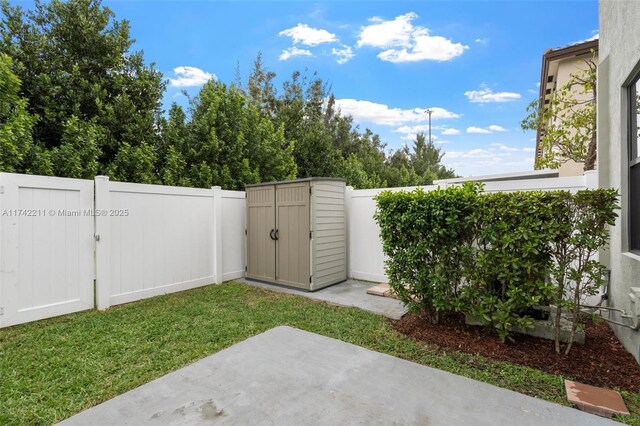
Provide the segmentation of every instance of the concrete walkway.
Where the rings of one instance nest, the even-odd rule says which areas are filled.
[[[312,292],[295,289],[244,279],[239,279],[235,281],[270,290],[288,293],[316,300],[324,301],[335,305],[347,307],[355,307],[393,319],[400,319],[407,311],[406,307],[400,301],[390,298],[370,295],[366,293],[367,289],[375,285],[374,283],[351,280]]]
[[[224,425],[334,425],[338,424],[381,425],[607,425],[616,423],[589,414],[379,353],[333,339],[287,327],[277,327],[206,358],[79,414],[62,423],[67,425],[219,424]]]

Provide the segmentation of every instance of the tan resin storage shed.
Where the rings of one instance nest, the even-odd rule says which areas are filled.
[[[346,280],[347,276],[346,247],[345,180],[333,178],[308,178],[297,180],[246,185],[246,263],[246,278],[253,279],[313,291]]]

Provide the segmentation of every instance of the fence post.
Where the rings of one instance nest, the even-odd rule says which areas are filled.
[[[213,253],[213,265],[214,269],[215,283],[218,284],[223,282],[223,250],[222,243],[223,245],[222,236],[222,190],[220,186],[212,186],[213,198]]]
[[[597,189],[599,186],[598,171],[596,170],[592,170],[584,172],[584,176],[586,189]]]
[[[95,176],[94,206],[95,252],[95,298],[96,308],[100,310],[107,309],[110,305],[110,271],[109,246],[110,242],[109,229],[109,177],[105,176]],[[106,211],[108,214],[101,214]]]
[[[352,213],[351,209],[352,203],[352,195],[354,188],[351,186],[345,186],[345,221],[346,243],[345,251],[346,251],[347,274],[347,278],[351,279],[353,275],[351,269],[351,256],[350,252],[351,248],[351,227]]]

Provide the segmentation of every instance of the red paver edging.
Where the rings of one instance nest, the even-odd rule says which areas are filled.
[[[619,392],[610,389],[602,388],[568,380],[564,380],[568,401],[577,406],[580,410],[604,417],[610,418],[615,414],[629,415],[629,412]]]

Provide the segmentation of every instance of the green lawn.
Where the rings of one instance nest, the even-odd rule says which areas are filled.
[[[104,312],[90,311],[0,330],[0,424],[48,424],[58,421],[247,338],[279,325],[288,325],[352,343],[371,349],[555,402],[565,403],[562,378],[532,369],[452,351],[443,351],[417,343],[394,331],[385,318],[356,309],[336,307],[295,296],[263,290],[232,282],[216,286],[210,286],[111,308]],[[640,426],[640,394],[622,393],[633,415],[619,420]]]

